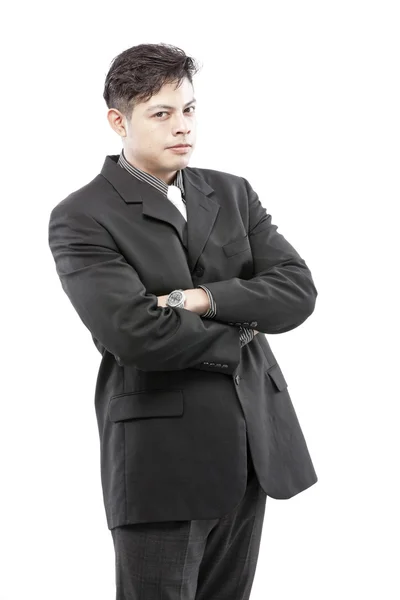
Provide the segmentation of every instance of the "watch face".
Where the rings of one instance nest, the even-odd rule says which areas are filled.
[[[169,297],[168,302],[171,306],[174,306],[180,303],[182,299],[182,292],[178,291],[175,291],[171,293]]]

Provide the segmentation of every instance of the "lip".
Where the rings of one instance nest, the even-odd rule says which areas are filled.
[[[192,146],[189,144],[179,144],[174,146],[168,147],[171,148],[188,148]]]
[[[184,155],[182,154],[187,154],[191,148],[191,146],[189,145],[183,145],[185,146],[180,145],[182,146],[169,147],[168,149],[172,151],[174,153]]]

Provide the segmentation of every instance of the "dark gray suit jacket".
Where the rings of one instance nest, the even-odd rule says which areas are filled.
[[[100,439],[102,487],[108,528],[138,522],[219,518],[237,506],[246,488],[246,441],[248,437],[256,473],[264,492],[276,499],[287,499],[316,483],[317,477],[289,394],[286,380],[265,336],[260,333],[241,349],[238,324],[246,324],[265,334],[280,334],[301,325],[314,311],[317,293],[308,265],[279,232],[246,178],[215,170],[190,167],[183,169],[188,219],[187,224],[177,208],[154,187],[135,178],[117,164],[119,155],[109,155],[95,179],[59,202],[51,212],[49,223],[49,244],[63,288],[102,356],[95,391],[95,406]],[[217,300],[217,319],[208,319],[183,308],[157,307],[157,297],[178,288],[193,288],[204,282]]]

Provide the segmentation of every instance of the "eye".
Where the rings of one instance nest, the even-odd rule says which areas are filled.
[[[161,111],[157,113],[153,116],[157,117],[159,115],[168,114],[167,111]],[[185,109],[186,111],[192,108],[193,108],[193,113],[195,110],[195,106],[191,106]]]

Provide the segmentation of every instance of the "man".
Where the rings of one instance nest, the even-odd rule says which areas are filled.
[[[288,385],[264,334],[284,333],[302,324],[314,310],[317,291],[306,263],[279,232],[246,178],[224,172],[187,166],[196,143],[196,102],[192,80],[196,63],[178,48],[164,44],[140,44],[115,57],[106,78],[104,93],[109,125],[122,139],[121,155],[108,155],[98,176],[57,204],[52,210],[49,223],[49,243],[63,288],[102,356],[94,397],[101,449],[101,477],[106,516],[115,547],[117,599],[154,599],[164,597],[179,600],[246,599],[250,596],[258,555],[267,494],[276,499],[289,498],[315,484],[317,477],[288,390]]]

